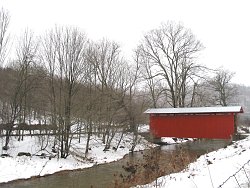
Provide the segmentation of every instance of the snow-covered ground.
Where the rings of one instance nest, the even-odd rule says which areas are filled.
[[[107,163],[118,160],[128,153],[131,146],[132,134],[127,134],[125,135],[117,151],[111,149],[116,146],[120,136],[118,133],[112,142],[110,151],[103,151],[104,147],[99,137],[92,137],[89,148],[90,148],[87,158],[83,159],[86,143],[84,137],[79,144],[77,139],[72,141],[72,147],[71,152],[78,154],[78,158],[76,155],[70,155],[67,159],[63,159],[55,157],[50,158],[51,155],[56,155],[56,153],[52,153],[52,146],[50,141],[45,150],[41,150],[41,146],[46,146],[46,140],[40,138],[35,136],[31,137],[30,136],[24,137],[24,140],[19,142],[16,138],[12,137],[9,150],[4,152],[1,148],[4,144],[4,138],[0,138],[0,155],[9,153],[10,157],[0,157],[0,183],[7,182],[12,180],[29,178],[33,176],[41,176],[64,170],[70,170],[90,167],[97,164]],[[244,166],[246,167],[234,176],[233,176],[242,166],[244,164],[250,160],[250,136],[245,139],[238,141],[228,147],[203,155],[195,162],[190,164],[186,169],[181,172],[158,178],[158,187],[176,188],[183,187],[200,187],[205,188],[218,187],[223,184],[223,187],[239,187],[237,183],[247,186],[248,178],[250,179],[250,163]],[[135,150],[141,150],[155,145],[149,143],[141,137],[141,139]],[[170,138],[163,138],[162,141],[171,144],[177,143],[183,141]],[[20,152],[27,152],[31,153],[31,156],[16,156]],[[140,132],[148,132],[148,126],[140,126]],[[150,184],[137,187],[155,187],[155,181]],[[231,176],[232,176],[224,185],[223,183]],[[38,156],[43,154],[46,156]]]
[[[211,188],[220,187],[224,188],[249,187],[250,173],[250,136],[245,139],[235,142],[231,145],[213,152],[200,156],[196,162],[190,164],[186,169],[181,172],[172,174],[157,179],[158,185],[157,187],[168,188],[179,188],[183,187],[188,188]],[[151,183],[143,186],[137,186],[140,187],[156,187],[156,181]],[[244,166],[244,168],[240,167]]]
[[[11,147],[6,151],[2,150],[2,146],[4,145],[4,138],[0,138],[0,155],[5,154],[11,155],[8,157],[0,157],[0,183],[7,182],[12,180],[29,178],[33,176],[42,176],[47,174],[51,174],[59,171],[66,170],[70,170],[90,167],[94,165],[99,164],[106,163],[118,160],[124,157],[124,155],[128,154],[131,147],[132,134],[126,134],[123,139],[117,151],[114,151],[113,147],[115,147],[120,137],[118,133],[111,144],[111,149],[108,151],[103,151],[105,146],[99,137],[92,137],[89,148],[90,148],[87,158],[83,159],[86,143],[86,139],[82,138],[80,143],[78,143],[78,139],[73,139],[71,152],[78,155],[70,155],[67,159],[55,158],[49,157],[57,154],[52,152],[52,146],[49,141],[48,145],[45,150],[41,150],[41,144],[43,147],[47,144],[46,141],[36,136],[30,137],[31,136],[24,137],[24,140],[19,142],[16,138],[12,137],[9,146]],[[136,151],[145,149],[146,148],[154,146],[141,137],[140,142],[135,149]],[[16,156],[20,152],[29,152],[32,156]],[[38,156],[42,154],[43,156]]]

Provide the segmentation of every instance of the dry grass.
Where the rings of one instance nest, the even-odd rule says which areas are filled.
[[[176,151],[171,154],[164,156],[158,152],[155,152],[155,150],[151,150],[148,154],[144,154],[141,160],[134,161],[123,166],[123,169],[127,172],[123,174],[114,174],[115,178],[114,187],[117,188],[122,188],[149,183],[157,180],[157,178],[162,176],[183,170],[187,165],[197,159],[197,156],[192,155],[186,150],[181,149],[178,151]]]

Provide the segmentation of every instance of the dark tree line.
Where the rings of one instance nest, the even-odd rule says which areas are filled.
[[[9,15],[3,8],[0,12],[0,58],[1,62],[0,75],[0,126],[7,126],[1,134],[5,134],[5,145],[3,149],[7,149],[12,132],[17,130],[22,135],[24,131],[21,127],[16,130],[16,124],[29,125],[34,121],[38,124],[51,125],[50,132],[54,134],[54,145],[59,145],[60,157],[65,158],[70,154],[71,141],[73,137],[72,133],[77,134],[80,143],[82,134],[87,135],[85,155],[87,156],[90,138],[94,135],[101,137],[106,149],[109,149],[114,136],[119,132],[120,142],[126,132],[133,132],[133,139],[131,149],[133,151],[138,141],[138,126],[146,121],[143,112],[150,107],[177,107],[219,105],[227,105],[234,94],[231,83],[232,73],[225,71],[216,72],[214,77],[205,80],[204,74],[208,72],[207,68],[197,63],[197,58],[203,47],[201,42],[197,40],[190,30],[185,29],[182,25],[170,22],[146,34],[136,50],[131,61],[127,61],[121,54],[121,48],[118,43],[105,39],[96,42],[88,39],[85,33],[76,28],[68,27],[56,27],[40,37],[35,37],[33,33],[27,30],[19,40],[14,57],[6,58],[6,51],[9,38],[8,31]],[[20,135],[19,140],[23,139]]]

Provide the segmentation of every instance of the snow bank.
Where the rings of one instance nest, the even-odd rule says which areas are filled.
[[[72,145],[71,152],[78,155],[70,155],[67,159],[55,158],[51,157],[52,155],[56,155],[56,153],[52,153],[52,137],[46,148],[43,150],[41,150],[41,146],[45,147],[47,143],[45,137],[30,136],[24,137],[24,140],[19,142],[17,139],[12,137],[9,146],[11,147],[6,151],[0,150],[0,155],[5,154],[11,155],[8,157],[0,157],[0,183],[7,182],[12,180],[21,179],[25,179],[29,178],[33,176],[43,176],[47,174],[52,174],[59,171],[66,170],[82,169],[83,168],[92,167],[93,165],[111,162],[121,159],[124,155],[128,154],[131,147],[132,134],[125,134],[119,148],[115,152],[112,148],[116,146],[119,139],[121,135],[117,134],[112,143],[111,149],[108,151],[103,151],[105,145],[102,144],[101,138],[97,137],[92,137],[89,147],[89,153],[86,159],[84,156],[86,141],[85,137],[81,139],[81,143],[78,143],[78,139],[72,139]],[[135,149],[136,151],[145,149],[146,148],[154,146],[142,138],[140,138],[140,142]],[[17,156],[18,152],[27,152],[31,153],[31,156]],[[0,138],[0,149],[4,145],[4,138]],[[44,155],[48,157],[46,157],[38,155]]]
[[[181,172],[172,174],[159,178],[158,179],[158,187],[171,188],[177,188],[181,187],[190,188],[205,188],[218,187],[222,184],[222,188],[231,188],[239,187],[238,183],[243,187],[245,187],[241,185],[247,185],[248,180],[246,174],[247,174],[250,178],[250,163],[247,163],[250,158],[250,137],[247,137],[246,139],[238,141],[231,145],[213,152],[200,156],[196,162],[190,164],[187,169],[186,169]],[[136,186],[139,187],[156,187],[156,182],[151,182],[153,183],[142,186]],[[246,173],[242,170],[235,174],[236,173],[246,162],[245,169]],[[235,176],[226,181],[230,176],[235,175]]]

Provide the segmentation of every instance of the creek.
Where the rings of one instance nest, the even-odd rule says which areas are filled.
[[[129,187],[138,184],[143,184],[148,183],[160,176],[183,170],[189,163],[194,161],[199,156],[208,152],[216,150],[225,147],[230,143],[229,140],[209,140],[199,140],[191,142],[190,141],[180,144],[168,145],[164,145],[154,148],[126,155],[124,158],[118,161],[105,164],[97,165],[93,167],[80,170],[59,172],[52,175],[44,176],[46,177],[33,178],[26,180],[20,180],[3,184],[2,183],[1,188],[86,188],[92,187],[95,188]]]

